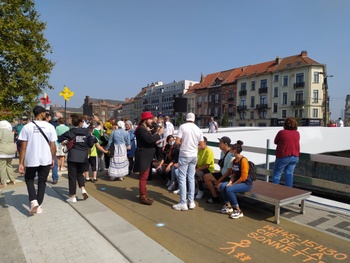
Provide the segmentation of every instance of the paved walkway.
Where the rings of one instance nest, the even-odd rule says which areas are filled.
[[[2,241],[0,248],[0,262],[47,262],[51,263],[60,262],[82,262],[86,263],[93,262],[182,262],[181,260],[121,217],[91,196],[84,202],[81,195],[78,191],[78,202],[72,205],[65,202],[68,194],[68,182],[64,176],[60,176],[59,184],[52,186],[49,182],[47,185],[42,214],[28,217],[29,205],[27,190],[22,176],[18,176],[17,185],[9,186],[2,190],[0,197],[0,230]],[[350,242],[350,205],[319,198],[312,196],[306,203],[306,215],[301,215],[294,212],[299,210],[298,204],[293,204],[281,209],[281,217],[289,221],[321,231]],[[256,208],[273,213],[273,207],[259,203],[258,208],[252,200],[252,205]]]
[[[53,187],[48,182],[43,205],[43,213],[28,217],[29,205],[27,190],[24,181],[20,181],[24,177],[20,177],[15,186],[9,186],[2,190],[0,214],[1,225],[0,230],[2,241],[0,248],[1,263],[26,262],[46,262],[54,263],[73,262],[183,262],[175,256],[96,200],[91,195],[85,203],[78,192],[78,202],[71,205],[65,202],[67,195],[67,180],[61,177],[59,184]]]

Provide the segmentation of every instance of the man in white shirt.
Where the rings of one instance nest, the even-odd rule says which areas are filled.
[[[186,120],[187,122],[181,125],[177,133],[176,144],[180,145],[180,150],[178,162],[178,166],[180,198],[180,203],[174,205],[171,207],[175,210],[183,210],[194,209],[196,205],[194,201],[195,187],[195,175],[197,160],[198,151],[198,147],[203,148],[205,147],[203,135],[202,131],[199,128],[194,122],[195,120],[195,115],[192,113],[188,113],[186,116]],[[189,190],[188,188],[188,206],[186,200],[187,188],[186,183],[187,178]]]
[[[165,133],[167,136],[170,135],[174,135],[174,127],[172,123],[171,124],[169,116],[165,116],[165,121],[166,125],[164,126],[166,126]]]
[[[338,127],[344,127],[344,124],[342,118],[339,118],[338,121]]]
[[[19,173],[25,173],[25,180],[29,196],[29,199],[31,206],[29,215],[39,214],[43,211],[41,206],[44,198],[46,183],[50,170],[53,166],[56,153],[56,147],[57,135],[54,126],[45,121],[46,116],[46,112],[44,108],[40,106],[37,106],[32,110],[35,117],[35,121],[31,122],[24,126],[18,138],[22,141],[20,152],[19,167]],[[37,173],[38,175],[38,189],[36,193],[34,183],[34,179]]]
[[[214,117],[210,117],[209,126],[208,134],[209,133],[214,133],[216,132],[217,134],[218,130],[218,125],[216,121],[215,122]]]

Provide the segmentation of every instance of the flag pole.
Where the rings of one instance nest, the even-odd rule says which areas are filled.
[[[66,115],[66,104],[67,100],[65,100],[65,108],[64,117],[66,122],[67,122]]]

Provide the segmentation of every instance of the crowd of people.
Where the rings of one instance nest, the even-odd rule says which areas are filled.
[[[11,162],[17,150],[19,151],[19,172],[24,174],[30,201],[30,215],[41,213],[47,179],[52,169],[52,184],[58,183],[58,171],[63,171],[67,162],[69,197],[66,201],[70,203],[77,203],[77,183],[85,200],[89,197],[85,187],[85,182],[98,182],[97,172],[106,170],[110,180],[122,181],[124,177],[133,173],[138,173],[139,181],[139,203],[152,206],[154,199],[147,194],[147,182],[154,176],[162,178],[166,183],[167,190],[179,195],[179,202],[171,207],[175,210],[182,211],[196,208],[194,200],[203,198],[205,185],[211,196],[205,201],[209,204],[222,204],[221,213],[228,214],[234,219],[244,217],[237,200],[236,193],[250,191],[254,182],[249,173],[248,159],[242,155],[243,143],[240,139],[232,145],[228,136],[219,137],[220,159],[218,163],[220,170],[215,172],[214,150],[207,146],[207,139],[195,122],[195,115],[191,113],[186,114],[186,122],[179,127],[175,136],[174,127],[168,116],[154,116],[148,111],[141,113],[139,124],[135,125],[127,119],[117,121],[113,116],[103,123],[96,114],[91,118],[74,114],[71,115],[73,127],[67,127],[61,113],[56,112],[53,120],[43,107],[37,106],[32,110],[36,120],[29,122],[27,117],[23,116],[20,123],[13,130],[18,143],[14,147],[12,127],[7,121],[0,121],[0,144],[7,140],[6,148],[2,146],[0,151],[1,187],[5,187],[7,182],[15,183]],[[287,118],[284,127],[276,136],[275,142],[277,146],[273,182],[278,184],[282,173],[285,173],[287,186],[293,187],[293,172],[298,160],[300,149],[299,143],[300,139],[295,118]],[[209,133],[218,131],[217,123],[212,119],[210,123]],[[34,177],[38,175],[38,189],[34,188]],[[93,175],[90,179],[90,169]]]

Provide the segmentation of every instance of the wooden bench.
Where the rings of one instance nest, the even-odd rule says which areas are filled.
[[[305,200],[311,196],[311,192],[303,190],[296,188],[287,187],[283,185],[279,185],[268,182],[268,178],[272,175],[272,170],[268,170],[261,168],[257,168],[257,173],[267,176],[265,181],[257,179],[253,184],[251,191],[243,193],[238,193],[239,195],[260,201],[270,204],[275,206],[275,218],[274,222],[279,225],[280,221],[280,208],[283,206],[300,201],[300,214],[305,214]],[[218,160],[215,158],[215,162],[217,165]]]
[[[275,206],[275,218],[274,222],[279,225],[280,221],[280,208],[283,206],[300,201],[300,213],[305,215],[305,199],[310,198],[311,192],[295,188],[287,187],[283,185],[279,185],[260,180],[257,180],[253,182],[253,185],[251,191],[240,194],[245,197],[246,197],[267,203]]]

